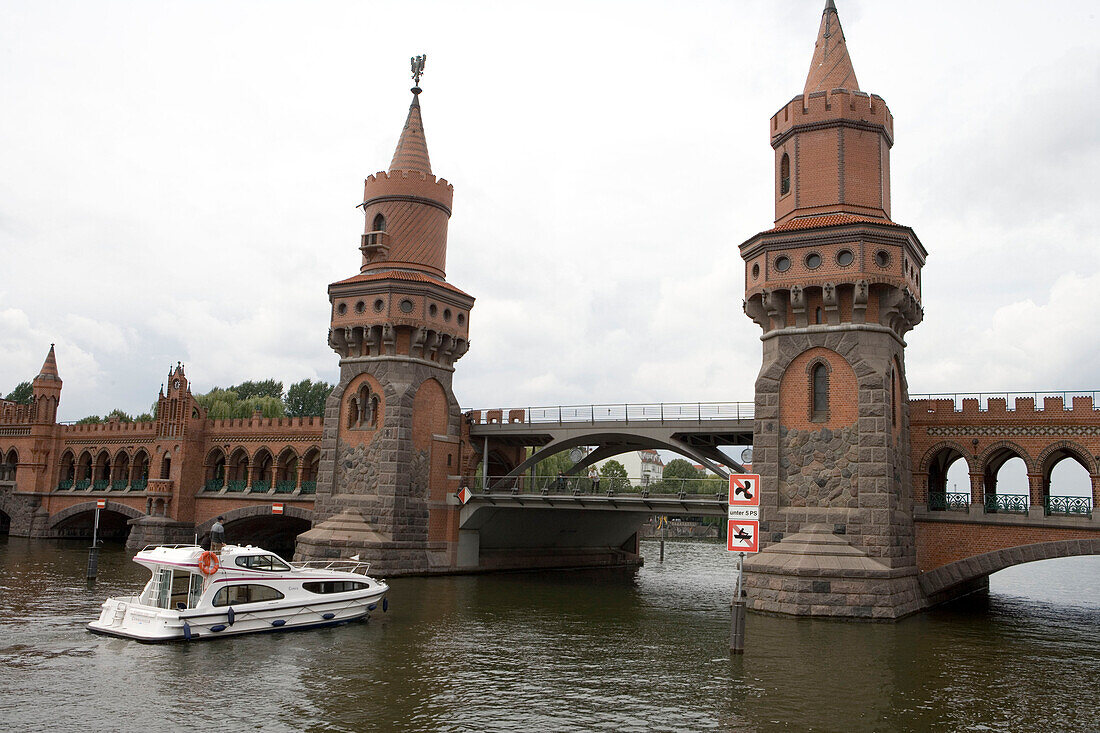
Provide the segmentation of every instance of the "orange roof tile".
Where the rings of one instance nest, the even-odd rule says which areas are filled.
[[[827,215],[810,216],[793,219],[764,232],[765,233],[808,229],[858,223],[870,223],[905,228],[900,225],[886,219],[849,214],[825,214]]]
[[[467,293],[442,280],[417,272],[398,270],[386,270],[366,272],[331,284],[336,285],[383,280],[387,279],[427,283],[440,286],[452,291],[469,297]]]

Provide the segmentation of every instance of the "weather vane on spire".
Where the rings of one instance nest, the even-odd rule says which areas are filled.
[[[419,80],[424,72],[426,58],[426,54],[410,57],[412,77],[416,86],[419,87]]]

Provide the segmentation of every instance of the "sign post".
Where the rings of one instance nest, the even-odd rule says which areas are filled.
[[[734,598],[731,605],[732,614],[731,625],[730,650],[731,654],[741,654],[744,650],[746,605],[742,596],[744,554],[759,552],[759,525],[760,513],[759,506],[760,476],[755,474],[731,474],[729,485],[727,541],[727,551],[738,553],[737,572]]]
[[[100,510],[106,507],[106,499],[97,499],[94,516],[93,531],[93,541],[89,553],[86,577],[90,580],[94,580],[97,576],[98,554],[98,527],[100,515]]]

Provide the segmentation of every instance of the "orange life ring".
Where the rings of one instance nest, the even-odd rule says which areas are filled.
[[[200,557],[199,562],[199,570],[205,575],[211,575],[218,571],[220,564],[217,555],[210,551],[204,551]]]

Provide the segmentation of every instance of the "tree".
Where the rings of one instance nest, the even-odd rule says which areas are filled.
[[[309,379],[305,379],[290,386],[283,401],[287,415],[292,417],[315,416],[323,416],[326,401],[334,386],[324,381],[313,382]]]
[[[103,419],[97,415],[90,415],[76,421],[76,424],[80,425],[89,424],[99,424],[103,422]]]
[[[260,381],[245,381],[238,385],[229,387],[227,391],[235,392],[240,400],[247,400],[254,397],[269,397],[281,400],[283,396],[283,382],[271,379]]]
[[[30,381],[24,381],[17,385],[4,399],[19,404],[30,404],[33,399],[33,389]]]
[[[677,458],[670,461],[664,468],[663,475],[663,479],[696,479],[701,478],[700,473],[691,463],[681,458]]]
[[[601,482],[601,489],[620,491],[629,490],[630,486],[627,470],[624,465],[616,460],[612,459],[606,462],[600,469]]]
[[[121,410],[116,408],[110,412],[104,417],[103,421],[107,422],[116,417],[120,422],[129,423],[135,422],[134,421],[133,417]]]

